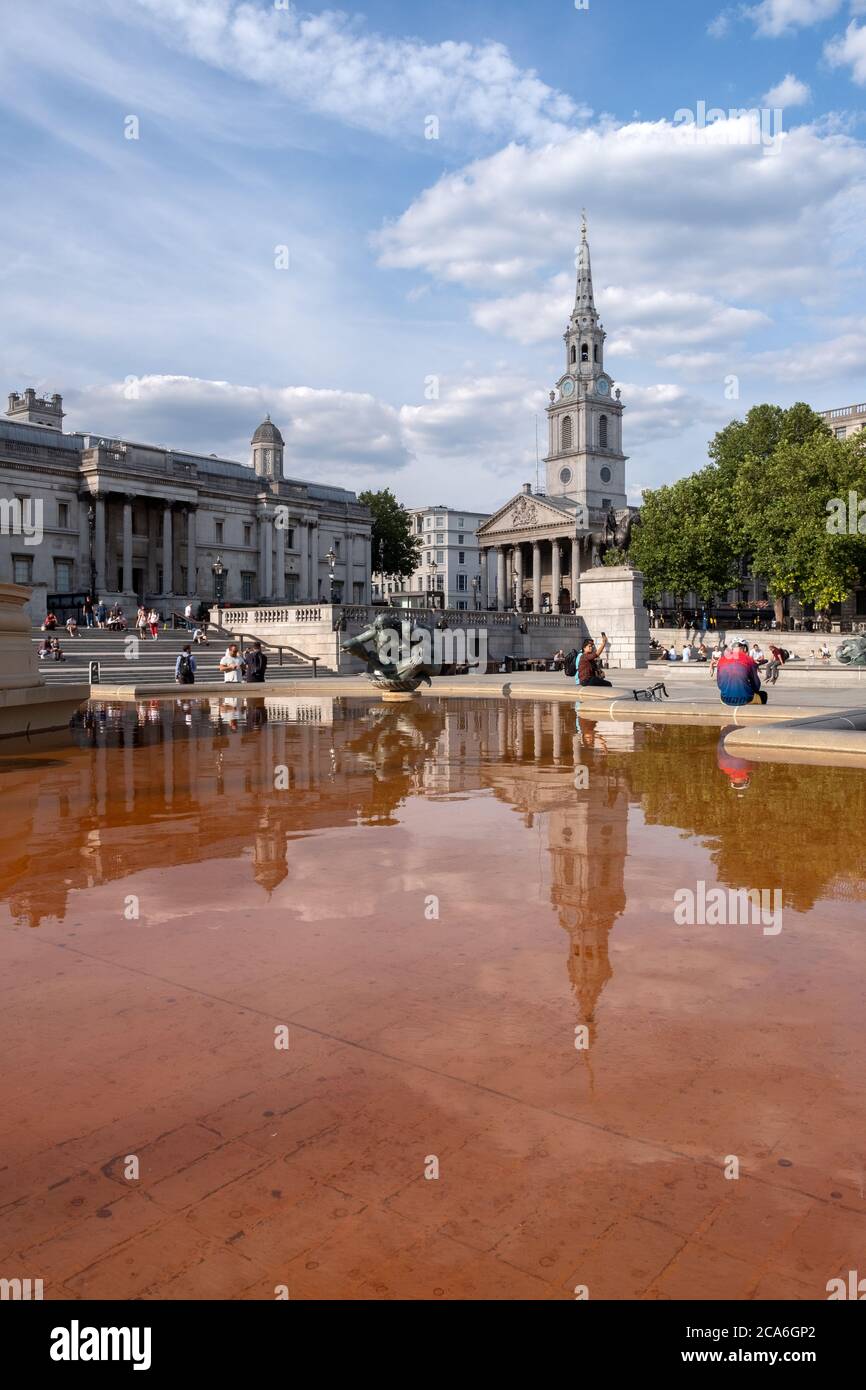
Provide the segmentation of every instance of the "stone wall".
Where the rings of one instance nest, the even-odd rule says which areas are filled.
[[[486,669],[496,669],[507,656],[522,659],[550,658],[558,651],[579,648],[587,633],[598,639],[602,629],[609,634],[608,661],[612,668],[646,666],[649,649],[647,617],[642,598],[643,576],[629,569],[608,567],[587,571],[581,578],[581,608],[577,614],[535,614],[470,610],[388,609],[378,606],[316,604],[254,607],[222,610],[221,625],[234,632],[252,634],[268,642],[294,647],[305,655],[318,657],[320,669],[355,675],[364,669],[361,662],[339,650],[342,642],[366,629],[378,614],[386,612],[413,626],[432,628],[443,617],[455,638],[459,660],[461,638],[473,666],[475,653],[486,654]]]

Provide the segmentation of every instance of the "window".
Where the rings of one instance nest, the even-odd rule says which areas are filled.
[[[254,588],[256,576],[254,572],[241,572],[241,598],[246,601],[251,601],[254,596]]]
[[[440,550],[436,550],[436,559],[438,565],[444,563],[444,551]]]
[[[58,513],[58,526],[66,529],[69,525],[69,503],[60,502],[57,509]]]
[[[600,470],[600,474],[601,480],[605,483],[610,482],[612,474],[610,468],[604,465]]]
[[[581,346],[581,362],[585,363],[589,361],[589,357],[588,344],[584,343]]]
[[[605,509],[610,509],[612,505],[612,500],[609,498],[602,498],[602,507]]]
[[[595,344],[593,350],[593,358],[594,362],[598,363],[598,346],[599,345]]]
[[[251,524],[245,524],[243,529],[244,545],[248,546],[252,544],[252,529]]]
[[[459,517],[457,522],[458,528],[463,528],[465,524],[465,521],[463,517]]]
[[[836,427],[834,432],[836,438],[846,438],[846,426],[839,426],[841,427]]]
[[[458,574],[456,577],[456,587],[458,592],[467,592],[467,576],[464,574]]]
[[[458,533],[457,539],[458,545],[462,545],[464,542],[464,533]]]
[[[30,585],[32,581],[32,557],[26,556],[13,556],[13,582],[17,584],[26,585]]]
[[[572,419],[568,414],[563,418],[562,427],[562,451],[572,449],[572,440],[573,434]]]
[[[294,531],[292,527],[286,530],[286,545],[288,549],[294,549]]]
[[[458,551],[458,564],[463,565],[466,563],[465,556],[465,551]]]
[[[444,576],[440,575],[436,575],[435,585],[436,591],[444,591]]]
[[[576,361],[576,346],[572,345],[570,353],[570,361],[573,365]]]
[[[55,592],[60,593],[70,593],[73,589],[73,561],[69,559],[55,559],[54,566]]]
[[[224,539],[224,522],[218,519],[215,523],[215,539],[217,543],[222,543]]]
[[[340,538],[336,537],[333,540],[333,549],[335,554],[339,559],[341,551],[341,543]]]
[[[432,516],[427,516],[425,519],[425,529],[431,529],[433,525],[433,520]]]
[[[563,467],[560,471],[559,477],[562,484],[568,484],[572,478],[572,470],[567,467]]]
[[[608,419],[606,415],[601,415],[599,422],[599,442],[601,448],[608,448]]]
[[[467,610],[467,600],[458,600],[456,606],[458,610]]]
[[[444,533],[441,531],[436,531],[436,545],[442,545],[444,541]]]

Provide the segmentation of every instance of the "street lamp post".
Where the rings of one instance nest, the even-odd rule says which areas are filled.
[[[431,593],[435,595],[436,591],[436,578],[438,566],[434,556],[429,563],[429,567],[431,579]],[[431,602],[429,606],[436,607],[435,602]]]
[[[329,601],[333,606],[334,600],[335,568],[337,558],[332,546],[327,553],[326,559],[329,569]]]
[[[225,576],[227,572],[219,555],[212,566],[214,597],[217,609],[217,626],[222,627],[221,614],[221,609],[224,597]]]
[[[476,611],[480,607],[479,594],[479,578],[474,575],[471,581],[471,586],[473,597],[473,607]]]

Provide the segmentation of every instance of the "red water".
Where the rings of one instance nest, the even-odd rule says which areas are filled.
[[[0,1277],[43,1278],[46,1298],[573,1298],[584,1287],[591,1298],[819,1298],[866,1259],[863,1047],[866,777],[856,771],[740,764],[723,757],[716,730],[581,722],[562,705],[459,701],[385,707],[361,701],[202,702],[96,708],[76,732],[77,746],[0,756],[5,831],[0,858],[0,990],[4,1063],[0,1094]],[[780,892],[780,931],[757,924],[678,925],[673,895],[699,884]]]

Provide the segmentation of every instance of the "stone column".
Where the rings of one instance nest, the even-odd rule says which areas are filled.
[[[97,594],[93,594],[94,600],[105,592],[106,584],[106,504],[104,496],[96,496],[95,501],[95,523],[94,546]]]
[[[122,541],[122,592],[128,594],[132,592],[133,526],[133,499],[127,494],[123,500]]]
[[[162,545],[163,569],[162,590],[164,594],[169,595],[173,594],[173,539],[172,510],[170,504],[165,504],[163,511],[163,541]]]
[[[575,535],[572,539],[571,572],[571,596],[573,608],[576,609],[579,604],[580,556],[581,539]]]
[[[90,494],[81,494],[78,500],[79,537],[78,544],[78,572],[81,577],[81,582],[77,584],[79,589],[89,592],[91,584],[90,552],[89,513]]]
[[[496,546],[497,564],[497,610],[505,611],[507,604],[506,575],[506,565],[505,546]]]
[[[197,581],[196,525],[196,510],[190,506],[187,511],[187,594],[190,599],[198,596]]]
[[[259,517],[259,535],[260,545],[259,568],[259,580],[260,598],[269,600],[272,596],[273,582],[273,564],[271,522],[267,512],[263,510]]]
[[[308,602],[310,598],[309,585],[309,528],[307,522],[303,520],[299,523],[298,534],[299,562],[298,601],[302,603]]]
[[[541,559],[540,542],[536,540],[533,544],[533,612],[537,614],[541,612],[542,593],[541,580]]]
[[[515,573],[516,607],[518,612],[522,612],[523,592],[523,554],[522,545],[518,544],[514,550],[514,567]]]
[[[552,552],[552,569],[551,602],[552,613],[560,613],[561,567],[560,542],[558,538],[554,538],[551,544]]]
[[[284,602],[286,597],[285,575],[286,563],[286,530],[284,526],[274,525],[275,551],[275,567],[273,589],[273,596],[277,602]]]

